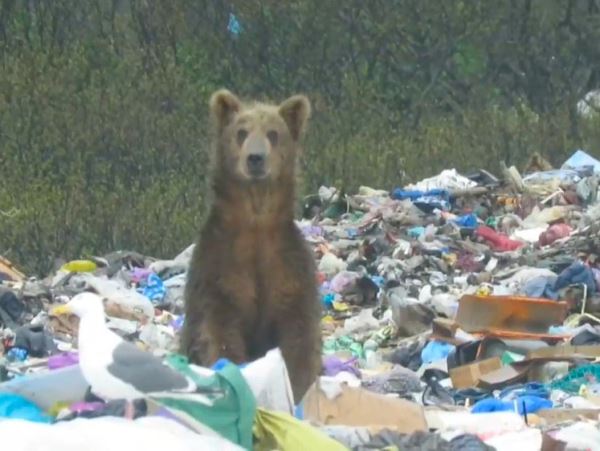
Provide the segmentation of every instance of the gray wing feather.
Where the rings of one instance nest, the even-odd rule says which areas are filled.
[[[127,342],[123,342],[117,346],[113,352],[113,361],[108,367],[108,371],[114,376],[133,386],[140,392],[147,393],[177,390],[182,390],[189,386],[188,380],[182,375],[164,364],[160,359],[149,353],[143,351],[132,344]]]

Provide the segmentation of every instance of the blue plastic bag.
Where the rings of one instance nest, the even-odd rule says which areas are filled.
[[[24,397],[11,393],[0,393],[0,421],[3,419],[18,419],[41,423],[52,423],[52,418],[44,413],[44,411]]]
[[[408,235],[413,238],[418,238],[425,233],[425,227],[421,226],[415,226],[417,227],[410,228],[408,231]]]
[[[423,363],[429,363],[444,359],[446,359],[449,354],[454,348],[455,350],[455,346],[444,342],[434,340],[429,342],[421,351],[421,359]]]
[[[487,398],[477,402],[472,408],[471,413],[484,413],[493,412],[514,411],[516,405],[517,412],[521,415],[533,413],[543,409],[548,409],[553,407],[552,401],[538,396],[522,396],[513,401],[504,401],[494,398]]]
[[[162,302],[166,294],[166,288],[161,278],[157,274],[151,273],[146,280],[144,285],[136,290],[156,304]]]
[[[237,37],[241,32],[242,28],[240,23],[236,16],[232,13],[230,13],[228,22],[227,29],[231,34]]]
[[[466,214],[468,215],[459,216],[452,221],[461,227],[466,228],[473,228],[477,227],[478,223],[477,215],[473,214]]]
[[[411,191],[398,188],[392,191],[391,197],[396,200],[404,200],[409,199],[420,209],[426,212],[431,212],[436,209],[445,210],[450,210],[450,194],[447,190],[439,189],[434,189],[427,191],[419,191],[417,190]]]

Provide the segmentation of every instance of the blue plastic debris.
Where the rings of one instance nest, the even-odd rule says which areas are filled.
[[[25,398],[19,395],[11,393],[0,393],[0,419],[18,419],[41,423],[52,423],[52,418],[44,413],[39,407]]]
[[[242,28],[236,16],[232,13],[230,13],[229,16],[229,21],[227,26],[227,30],[232,34],[237,37],[241,32]]]

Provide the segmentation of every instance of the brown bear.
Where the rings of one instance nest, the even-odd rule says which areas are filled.
[[[209,366],[222,357],[237,363],[247,362],[261,357],[270,350],[279,346],[287,366],[296,403],[300,401],[321,370],[321,333],[320,324],[321,306],[318,296],[314,258],[294,220],[296,166],[302,137],[311,109],[308,99],[300,95],[292,96],[278,106],[256,102],[246,105],[228,90],[218,90],[210,98],[210,112],[215,123],[216,147],[212,184],[214,199],[190,262],[185,293],[185,319],[182,334],[181,351],[194,363]]]

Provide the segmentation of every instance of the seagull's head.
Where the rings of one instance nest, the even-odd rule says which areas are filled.
[[[100,296],[94,293],[89,292],[86,292],[75,295],[68,303],[55,307],[50,313],[55,316],[73,314],[81,318],[89,315],[104,318],[104,307],[103,303],[104,299]]]

